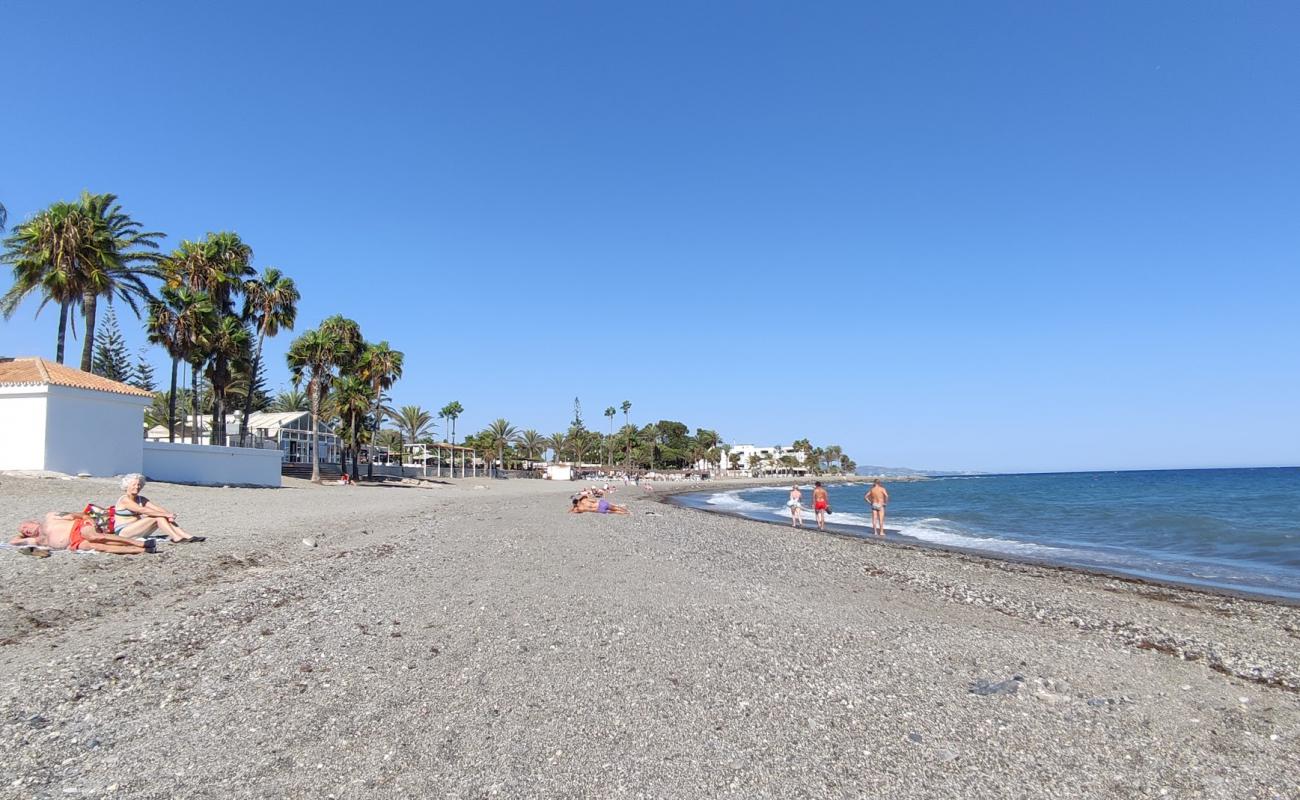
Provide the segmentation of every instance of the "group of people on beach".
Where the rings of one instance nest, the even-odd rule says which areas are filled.
[[[875,479],[871,489],[864,495],[864,499],[871,508],[873,533],[880,537],[885,537],[885,521],[886,507],[889,501],[889,494],[879,479]],[[813,510],[818,530],[825,531],[825,517],[832,513],[827,490],[820,481],[816,481],[812,492],[813,502]],[[792,527],[803,528],[802,517],[802,489],[795,483],[791,489],[787,506],[791,513]]]
[[[192,535],[179,526],[176,513],[162,507],[140,494],[146,482],[142,474],[129,474],[121,482],[123,493],[114,505],[104,508],[89,503],[82,512],[49,512],[39,520],[28,520],[19,524],[19,534],[10,540],[10,544],[26,554],[39,557],[48,556],[52,550],[93,551],[115,554],[132,555],[155,552],[159,533],[175,544],[204,542],[206,537]]]

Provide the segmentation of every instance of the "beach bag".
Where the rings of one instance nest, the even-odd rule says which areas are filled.
[[[827,515],[831,515],[833,513],[832,509],[828,504],[825,510],[825,514]]]
[[[115,506],[110,506],[105,509],[94,504],[87,504],[82,512],[90,517],[96,529],[101,532],[110,533],[114,533],[116,529],[116,513]]]

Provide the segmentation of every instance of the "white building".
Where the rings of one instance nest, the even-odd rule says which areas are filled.
[[[143,411],[151,405],[153,393],[40,358],[0,358],[0,470],[45,471],[106,477],[139,472],[154,480],[214,485],[246,485],[280,487],[280,453],[257,449],[146,442],[142,434]]]
[[[790,446],[777,445],[761,446],[746,444],[732,445],[727,458],[730,463],[732,454],[739,456],[741,468],[753,474],[770,474],[779,473],[798,475],[804,475],[808,471],[805,465],[806,454]],[[797,465],[790,467],[782,463],[782,459],[787,456],[793,457]]]
[[[311,412],[253,412],[249,418],[249,440],[245,446],[263,449],[280,449],[282,462],[290,464],[311,464]],[[192,416],[182,421],[182,412],[178,409],[175,442],[180,443],[196,442],[205,445],[210,443],[211,415],[200,415],[195,430]],[[328,430],[324,424],[317,423],[319,461],[323,463],[337,463],[340,452],[340,438]],[[226,416],[226,446],[239,445],[240,413],[234,413]],[[147,430],[146,437],[150,442],[168,442],[167,425],[159,425]]]
[[[150,392],[37,357],[0,359],[0,470],[44,470],[77,475],[110,476],[143,471],[142,418],[153,397]]]

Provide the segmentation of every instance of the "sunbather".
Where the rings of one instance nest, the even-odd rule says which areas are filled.
[[[584,497],[579,496],[572,501],[570,513],[576,513],[629,514],[628,508],[615,505],[602,498]]]
[[[100,532],[95,526],[93,518],[86,514],[65,512],[50,512],[40,521],[25,521],[19,525],[19,535],[10,540],[10,544],[22,548],[31,555],[39,555],[41,550],[93,550],[106,553],[131,555],[154,551],[155,543],[151,540],[140,542],[111,534]]]
[[[138,538],[156,530],[162,531],[173,543],[204,542],[207,537],[190,535],[176,523],[176,515],[139,494],[146,481],[144,476],[138,473],[125,475],[121,483],[124,493],[118,500],[115,507],[117,526],[115,532],[119,537]]]

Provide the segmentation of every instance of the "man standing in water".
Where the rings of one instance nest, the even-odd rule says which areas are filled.
[[[823,487],[821,482],[817,481],[814,486],[813,495],[815,517],[817,524],[819,530],[825,530],[825,516],[829,507],[828,495],[827,490]]]
[[[792,486],[787,504],[792,516],[792,527],[798,528],[802,528],[801,511],[802,510],[801,503],[802,494],[797,484]]]
[[[871,508],[872,514],[872,525],[876,536],[885,537],[885,521],[886,507],[889,501],[889,495],[879,479],[875,479],[872,487],[864,497]]]

